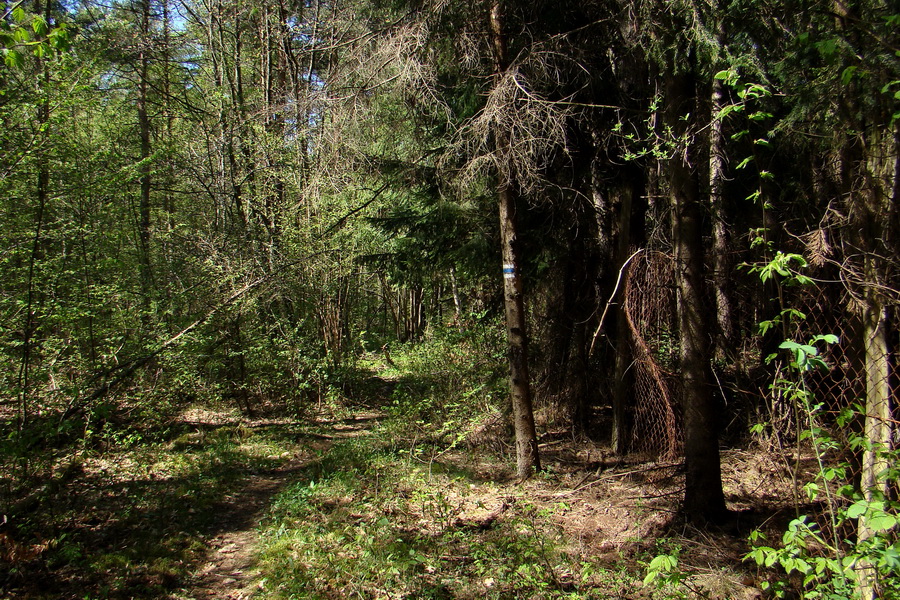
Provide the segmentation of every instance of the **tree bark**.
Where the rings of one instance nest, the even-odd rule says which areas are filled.
[[[462,299],[459,290],[456,274],[455,266],[450,266],[449,275],[454,305],[454,319],[457,329],[461,332],[463,329],[463,314]]]
[[[535,470],[541,470],[532,404],[528,359],[526,327],[519,253],[515,177],[511,165],[506,165],[506,172],[499,173],[498,198],[504,282],[504,298],[509,348],[510,384],[514,428],[516,439],[517,475],[520,480],[528,479]],[[495,63],[495,77],[498,81],[509,67],[506,37],[504,31],[504,17],[502,3],[496,0],[491,6],[490,21]],[[502,155],[510,153],[509,132],[498,129],[494,132],[496,149]]]
[[[620,293],[619,308],[616,314],[616,353],[614,369],[614,382],[612,404],[612,422],[611,445],[617,455],[622,456],[627,452],[628,440],[627,409],[629,388],[627,378],[632,358],[631,343],[631,333],[625,311],[627,310],[626,291],[624,288]],[[619,190],[620,200],[619,204],[617,264],[624,265],[631,247],[631,225],[633,189],[631,184]]]
[[[517,475],[520,479],[526,479],[536,470],[540,470],[540,464],[531,395],[523,290],[517,246],[517,221],[514,195],[506,185],[499,190],[499,208],[501,231],[504,285],[504,300],[509,348],[510,382],[514,427],[516,439]]]
[[[141,7],[138,96],[137,106],[140,142],[140,156],[141,162],[139,183],[140,189],[138,234],[139,232],[139,259],[144,311],[143,317],[145,321],[149,316],[153,286],[152,266],[150,252],[151,224],[151,170],[150,166],[151,144],[150,122],[148,112],[148,91],[150,35],[150,0],[142,0]]]
[[[729,289],[729,241],[728,229],[725,217],[725,139],[723,131],[723,122],[716,117],[723,106],[724,93],[723,82],[714,78],[712,85],[712,117],[710,121],[709,146],[709,170],[710,204],[712,210],[713,232],[712,278],[715,289],[716,317],[718,326],[717,347],[719,355],[724,354],[734,343],[735,331],[732,301]]]
[[[698,180],[689,165],[689,142],[684,139],[689,131],[682,115],[694,112],[696,96],[692,78],[684,74],[667,76],[667,99],[666,118],[676,135],[682,137],[676,142],[680,153],[668,162],[670,193],[673,216],[673,243],[676,261],[677,306],[680,341],[681,397],[683,413],[686,480],[685,484],[684,511],[687,518],[693,521],[717,521],[726,514],[722,483],[715,406],[710,385],[710,333],[703,309],[706,294],[703,273],[704,264]]]
[[[891,404],[891,357],[888,313],[880,286],[888,286],[884,256],[892,255],[885,243],[888,233],[883,223],[891,212],[891,201],[896,201],[897,171],[899,161],[896,136],[875,131],[869,134],[864,146],[866,154],[861,165],[866,185],[853,196],[857,205],[852,212],[858,220],[854,229],[859,235],[858,246],[865,254],[862,270],[864,307],[862,316],[863,326],[864,364],[866,388],[864,434],[868,444],[862,455],[860,487],[865,499],[870,502],[890,496],[889,481],[881,474],[891,466],[886,451],[891,450],[894,433]],[[868,561],[862,561],[858,578],[858,590],[861,600],[874,600],[879,597],[878,569]],[[870,527],[866,518],[859,519],[858,543],[864,544],[878,533]]]

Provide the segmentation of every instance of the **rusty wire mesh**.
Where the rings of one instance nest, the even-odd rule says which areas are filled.
[[[673,260],[669,255],[656,251],[643,251],[634,257],[625,277],[623,309],[628,327],[634,381],[630,450],[646,453],[663,460],[674,458],[680,452],[681,438],[677,415],[674,371],[677,346],[676,338],[674,269]]]
[[[820,335],[833,334],[840,340],[833,345],[815,344],[827,367],[789,375],[806,395],[807,406],[774,385],[766,399],[773,430],[798,466],[807,463],[807,468],[796,474],[797,486],[816,480],[821,468],[813,458],[821,452],[827,467],[846,466],[843,477],[818,482],[836,490],[844,484],[867,495],[873,489],[889,497],[898,495],[897,484],[875,476],[890,467],[886,453],[899,448],[898,431],[898,403],[900,384],[897,367],[900,362],[900,311],[894,294],[877,292],[877,287],[848,272],[847,262],[842,262],[837,268],[813,270],[815,284],[786,290],[783,300],[785,305],[800,311],[803,317],[785,336],[803,344]],[[825,540],[837,547],[858,536],[856,524],[851,519],[840,522],[832,519],[832,510],[853,500],[834,494],[820,510],[811,510],[809,515]],[[823,453],[825,446],[815,446],[812,438],[797,434],[818,427],[837,444]],[[783,376],[786,356],[770,364],[772,382]],[[838,416],[849,408],[857,413],[848,425],[841,425]],[[852,438],[861,435],[875,447],[875,451],[865,451],[866,445],[851,443]],[[795,501],[802,502],[809,500],[804,492],[798,488]],[[884,290],[896,288],[881,284]],[[809,260],[815,267],[815,255]]]

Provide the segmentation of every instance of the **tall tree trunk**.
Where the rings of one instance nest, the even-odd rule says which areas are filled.
[[[712,211],[713,227],[712,279],[715,290],[716,316],[718,326],[717,349],[720,355],[728,351],[734,343],[735,330],[732,301],[729,288],[730,273],[728,229],[725,216],[725,139],[723,131],[723,121],[716,117],[724,104],[724,84],[720,79],[714,79],[712,85],[712,117],[710,121],[709,144],[709,172],[710,204]]]
[[[514,427],[516,439],[517,475],[520,480],[526,479],[536,470],[540,470],[540,463],[532,403],[528,362],[526,324],[518,245],[517,194],[515,187],[515,174],[510,172],[513,166],[506,165],[507,172],[499,173],[500,182],[498,192],[498,198],[503,267],[505,309],[509,347],[510,385]],[[509,67],[503,9],[499,0],[495,0],[491,6],[490,21],[495,63],[495,80],[499,81]],[[494,132],[496,150],[502,155],[507,155],[511,151],[508,131],[499,129]]]
[[[626,410],[629,387],[626,382],[632,358],[631,345],[631,333],[626,315],[627,305],[625,299],[626,289],[618,290],[619,298],[619,308],[616,312],[616,341],[612,406],[613,417],[611,439],[612,449],[620,456],[626,453],[628,445],[628,431]],[[620,198],[618,205],[618,245],[616,253],[616,264],[622,267],[628,258],[631,247],[631,227],[633,183],[617,190]]]
[[[143,319],[149,318],[153,285],[152,267],[150,251],[151,225],[151,169],[150,165],[151,145],[151,134],[148,107],[150,32],[150,0],[142,0],[140,7],[140,36],[138,96],[137,106],[140,141],[140,156],[141,162],[139,183],[140,189],[138,234],[139,232],[139,260],[144,313]]]
[[[463,331],[463,314],[462,299],[460,293],[456,276],[456,271],[455,266],[451,266],[449,272],[449,276],[451,284],[451,288],[454,305],[454,320],[459,331]]]
[[[35,271],[42,242],[50,179],[49,165],[44,142],[48,135],[47,130],[50,114],[50,71],[46,58],[38,58],[39,79],[37,85],[38,93],[41,98],[37,110],[37,121],[42,142],[37,146],[41,148],[37,163],[36,197],[37,205],[31,252],[29,257],[26,286],[26,304],[24,314],[25,320],[23,329],[22,352],[22,361],[19,374],[19,403],[18,430],[21,435],[28,423],[30,417],[31,371],[32,353],[37,322],[35,304]],[[51,14],[51,5],[49,0],[43,5],[36,1],[35,10],[39,15],[43,11],[46,22],[50,24]],[[27,460],[22,466],[27,471]]]
[[[892,255],[885,243],[889,234],[884,225],[891,213],[891,204],[896,202],[897,174],[899,158],[896,133],[885,134],[873,127],[864,145],[865,159],[861,165],[864,172],[865,187],[853,194],[856,205],[852,211],[857,220],[854,231],[859,233],[858,248],[864,252],[862,293],[865,303],[862,316],[863,326],[864,364],[866,388],[864,434],[868,444],[863,452],[861,468],[861,490],[866,500],[871,501],[890,496],[889,481],[882,475],[890,466],[886,452],[892,448],[895,422],[892,418],[891,397],[891,369],[888,313],[882,293],[883,287],[891,287],[885,275],[887,268],[885,257]],[[858,592],[862,600],[876,600],[880,592],[876,567],[866,561],[861,564],[858,579]],[[858,543],[864,544],[877,533],[863,516],[859,522]]]
[[[698,182],[689,165],[688,154],[690,145],[679,139],[680,153],[668,162],[670,194],[673,214],[673,243],[676,261],[677,306],[680,342],[681,397],[683,411],[686,479],[685,486],[684,509],[687,518],[696,521],[716,521],[726,514],[722,483],[715,407],[710,385],[709,326],[703,310],[705,295],[703,269],[704,263],[701,224],[701,211]],[[682,116],[694,112],[696,94],[691,76],[683,74],[667,76],[666,119],[676,136],[685,136],[688,128]]]

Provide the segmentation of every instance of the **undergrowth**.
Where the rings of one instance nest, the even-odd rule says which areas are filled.
[[[461,333],[453,329],[438,330],[428,339],[415,345],[406,345],[396,348],[391,354],[392,362],[379,372],[380,377],[395,383],[386,411],[394,418],[389,422],[394,426],[393,436],[408,438],[413,451],[423,451],[428,444],[440,446],[442,450],[459,445],[481,422],[507,412],[508,376],[504,360],[503,345],[494,328],[476,328],[470,332]]]
[[[485,419],[505,410],[504,372],[484,349],[472,348],[472,340],[447,332],[415,347],[394,348],[379,376],[395,383],[386,407],[387,417],[366,436],[338,442],[301,479],[278,495],[261,529],[260,563],[263,576],[261,597],[280,599],[376,598],[613,598],[638,585],[638,578],[624,569],[610,568],[572,549],[553,515],[566,510],[566,505],[533,502],[524,488],[511,484],[507,461],[494,459],[488,476],[471,468],[466,457],[467,438]]]
[[[250,475],[272,469],[284,463],[284,454],[295,449],[294,430],[255,430],[238,423],[212,425],[204,424],[172,429],[166,441],[122,441],[99,449],[85,445],[68,462],[73,477],[59,488],[38,480],[32,493],[10,506],[0,549],[6,554],[38,549],[34,559],[0,560],[0,598],[58,599],[63,598],[158,598],[188,580],[197,562],[208,552],[207,539],[225,524],[219,523],[219,504]]]
[[[533,504],[522,491],[508,485],[471,478],[464,471],[439,469],[416,461],[408,451],[392,447],[391,441],[377,435],[340,443],[325,456],[320,466],[278,496],[262,529],[262,561],[264,597],[281,599],[324,598],[607,598],[635,582],[625,571],[607,571],[587,557],[568,551],[561,530],[554,524],[553,513],[566,507]]]

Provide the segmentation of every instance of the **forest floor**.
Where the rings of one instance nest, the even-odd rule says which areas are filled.
[[[251,475],[241,488],[228,495],[227,501],[217,506],[216,517],[219,533],[207,541],[208,551],[190,576],[188,585],[171,595],[172,598],[238,600],[250,599],[260,588],[261,573],[256,564],[259,541],[259,523],[264,520],[274,496],[299,473],[310,468],[316,460],[314,453],[328,448],[334,439],[348,439],[369,434],[368,424],[385,415],[377,412],[356,412],[349,418],[337,420],[316,419],[315,424],[327,429],[328,433],[315,435],[319,441],[298,449],[285,463],[269,472]],[[271,426],[271,422],[257,420],[247,424],[252,428]],[[207,420],[207,425],[215,425],[214,420]]]
[[[191,406],[166,428],[165,439],[131,439],[105,449],[82,449],[58,460],[45,478],[11,500],[19,515],[29,509],[28,522],[8,523],[0,534],[0,599],[160,599],[176,600],[273,598],[659,598],[698,597],[741,600],[761,597],[757,571],[742,561],[750,531],[759,526],[778,532],[793,515],[788,468],[763,451],[727,450],[722,458],[726,492],[735,519],[726,527],[700,531],[688,525],[676,514],[684,480],[680,463],[614,457],[607,446],[563,432],[544,432],[540,444],[545,471],[525,483],[515,482],[505,434],[491,435],[489,419],[478,430],[460,431],[451,444],[435,438],[375,401],[363,407],[322,410],[292,418],[249,419],[230,409]],[[642,583],[648,561],[662,553],[678,558],[677,574],[662,588]]]

